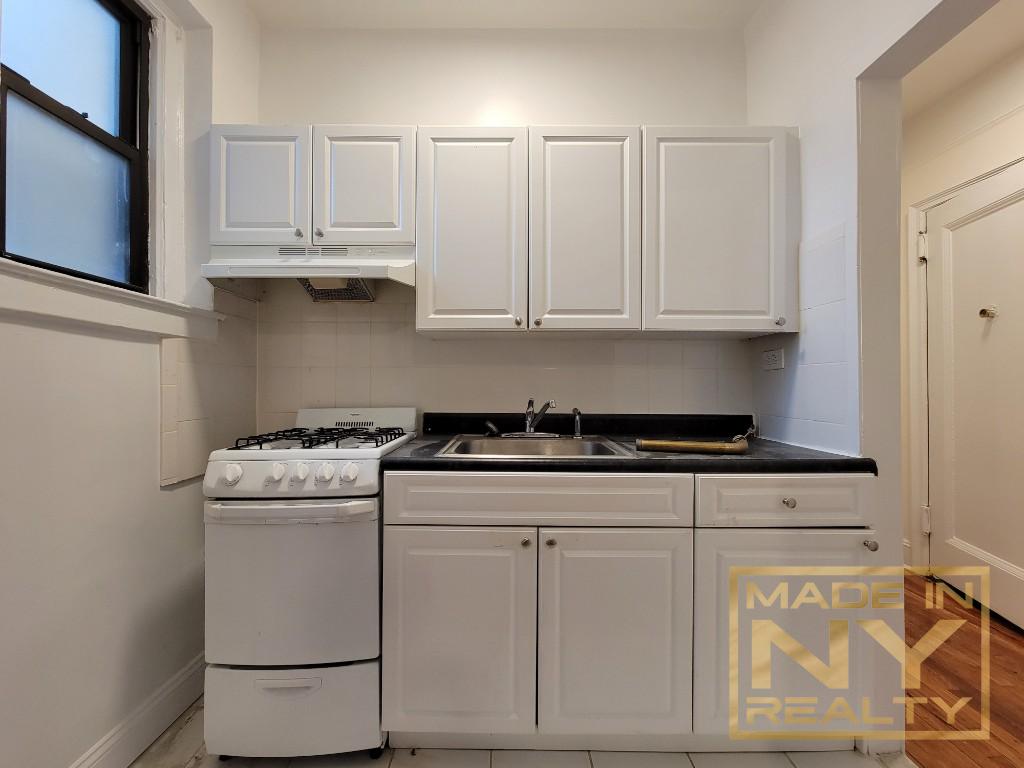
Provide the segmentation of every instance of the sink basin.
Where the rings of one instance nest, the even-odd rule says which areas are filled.
[[[566,436],[544,437],[500,437],[465,435],[458,435],[438,452],[438,456],[461,458],[582,458],[593,459],[629,457],[631,453],[617,444],[601,436],[585,436],[578,438]]]

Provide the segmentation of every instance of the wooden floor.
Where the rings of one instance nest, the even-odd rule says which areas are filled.
[[[991,675],[990,739],[979,741],[954,740],[950,741],[907,740],[907,754],[922,768],[1021,768],[1024,764],[1024,633],[993,615],[990,624]],[[977,609],[964,607],[953,600],[946,600],[942,609],[924,609],[925,580],[920,576],[908,574],[905,579],[907,644],[912,645],[939,619],[964,619],[968,621],[926,663],[922,676],[922,690],[910,695],[939,696],[949,704],[967,695],[973,700],[958,716],[957,729],[980,726],[979,698],[980,658],[978,651],[980,634],[980,615]],[[919,708],[915,724],[908,723],[907,729],[952,730],[936,708]]]

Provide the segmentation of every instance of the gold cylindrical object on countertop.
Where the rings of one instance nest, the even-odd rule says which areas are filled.
[[[652,451],[684,453],[731,454],[745,454],[748,449],[748,441],[742,438],[734,441],[711,441],[637,438],[636,443],[636,451]]]

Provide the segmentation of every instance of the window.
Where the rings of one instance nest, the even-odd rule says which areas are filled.
[[[148,293],[148,164],[147,149],[149,16],[131,0],[3,0],[0,27],[0,207],[3,256],[14,260]]]

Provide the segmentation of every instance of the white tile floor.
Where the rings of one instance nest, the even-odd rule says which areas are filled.
[[[408,749],[388,750],[379,760],[372,760],[366,753],[308,758],[236,758],[222,763],[216,756],[207,755],[202,738],[202,699],[187,711],[142,755],[134,762],[131,768],[878,768],[879,762],[855,752],[797,753],[692,753],[549,751],[502,750],[446,750],[418,749],[414,754]],[[891,756],[881,762],[890,768],[915,768],[908,759]]]

